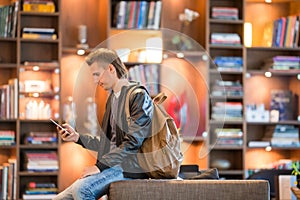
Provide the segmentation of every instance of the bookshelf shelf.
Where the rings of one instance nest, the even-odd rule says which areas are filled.
[[[209,47],[213,49],[243,49],[243,46],[241,45],[222,45],[210,44]]]
[[[58,145],[56,144],[48,144],[50,145],[44,144],[36,144],[34,145],[30,144],[26,144],[24,145],[20,145],[20,149],[25,149],[23,150],[28,149],[39,149],[37,150],[44,149],[57,149],[58,147]]]
[[[212,145],[211,144],[210,149],[221,150],[243,150],[243,146],[231,145]]]
[[[46,17],[44,16],[49,17],[59,17],[60,15],[60,13],[58,12],[51,13],[43,12],[32,12],[24,11],[20,11],[20,15],[23,16],[35,16]]]
[[[45,176],[57,176],[58,174],[58,172],[32,172],[24,171],[20,171],[19,174],[21,176],[31,176],[38,177],[42,176],[40,177]]]
[[[22,38],[19,40],[23,43],[36,43],[40,44],[45,43],[57,43],[57,44],[61,41],[58,39],[55,40],[51,39],[28,39]]]
[[[209,124],[210,123],[212,125],[217,125],[224,124],[231,125],[229,124],[234,125],[242,125],[243,123],[243,121],[241,120],[236,120],[228,121],[230,120],[224,121],[222,121],[210,120]]]

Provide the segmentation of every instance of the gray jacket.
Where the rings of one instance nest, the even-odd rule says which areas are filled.
[[[100,133],[100,138],[89,135],[81,135],[77,143],[90,150],[97,151],[98,154],[96,166],[102,171],[110,167],[117,165],[121,165],[124,171],[125,177],[136,178],[147,178],[147,176],[138,164],[136,155],[144,140],[146,138],[151,134],[151,122],[153,111],[153,104],[151,98],[146,90],[146,89],[139,90],[131,95],[129,100],[130,112],[130,116],[134,123],[130,123],[129,127],[126,118],[125,109],[125,101],[128,90],[133,85],[122,87],[119,102],[119,107],[117,116],[121,116],[117,120],[116,138],[117,148],[110,150],[111,129],[110,122],[112,92],[109,96],[106,105],[106,109],[102,123],[102,129]]]

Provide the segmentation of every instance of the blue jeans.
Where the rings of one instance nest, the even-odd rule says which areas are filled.
[[[98,199],[104,195],[107,194],[110,183],[123,180],[130,180],[130,178],[125,178],[123,175],[123,171],[121,167],[119,166],[115,166],[105,170],[102,172],[85,177],[77,180],[70,186],[56,196],[53,200],[93,200]]]

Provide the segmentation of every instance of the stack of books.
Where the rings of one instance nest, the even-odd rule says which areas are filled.
[[[11,130],[0,130],[0,146],[10,146],[15,144],[15,131]]]
[[[279,56],[275,56],[269,59],[265,60],[265,67],[269,69],[270,70],[300,70],[300,56],[291,56],[277,55]]]
[[[34,172],[39,171],[37,172],[53,171],[57,171],[58,169],[58,160],[57,153],[54,151],[30,151],[26,152],[25,153],[25,163],[24,161],[25,166],[24,166],[28,171],[32,171]]]
[[[55,5],[53,1],[54,0],[24,0],[23,3],[23,11],[28,12],[47,12],[51,13],[55,12]]]
[[[228,20],[226,19],[233,20],[238,20],[238,8],[232,7],[221,7],[216,6],[212,7],[212,18],[219,19],[224,19]]]
[[[214,96],[220,97],[227,96],[243,96],[243,88],[240,82],[241,81],[230,81],[216,80],[213,86],[212,87],[212,91],[211,95]]]
[[[134,29],[132,28],[141,29],[159,29],[162,5],[162,1],[121,1],[117,3],[114,12],[113,27],[115,27],[119,29]]]
[[[242,121],[242,111],[243,107],[241,102],[215,102],[212,108],[212,119],[214,120],[223,121],[221,120],[230,121]]]
[[[5,37],[3,38],[12,37],[16,37],[17,21],[18,12],[19,8],[19,1],[15,1],[8,5],[0,6],[0,37]]]
[[[226,146],[228,145],[239,146],[243,145],[243,133],[241,129],[239,128],[217,128],[216,130],[215,128],[216,139],[217,137],[216,143],[217,145]]]
[[[57,144],[58,141],[57,134],[56,132],[31,132],[27,134],[26,135],[24,143],[27,144]]]
[[[218,72],[219,71],[227,71],[238,72],[242,72],[243,68],[243,59],[242,57],[224,56],[216,56],[214,59],[214,63],[216,64]]]
[[[54,28],[40,28],[24,27],[22,33],[22,38],[27,39],[50,39],[54,40],[57,39],[57,35]]]
[[[241,40],[240,36],[236,33],[217,33],[215,32],[211,34],[211,44],[220,45],[227,45],[240,46],[241,44]]]
[[[160,79],[159,81],[160,74],[159,65],[157,64],[149,64],[145,65],[141,64],[140,65],[136,65],[128,69],[129,79],[135,81],[136,81],[140,83],[146,87],[151,95],[155,95],[159,93],[159,85]]]
[[[29,199],[27,200],[40,199],[53,199],[56,195],[59,192],[55,183],[50,182],[45,183],[29,182],[26,186],[25,193],[23,194],[23,198],[24,200]]]
[[[300,147],[299,132],[299,128],[291,125],[276,125],[271,139],[271,144],[272,146],[281,147]]]

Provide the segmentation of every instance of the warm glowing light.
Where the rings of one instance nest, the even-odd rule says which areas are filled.
[[[271,72],[265,72],[265,77],[269,78],[273,75],[272,74]]]
[[[77,55],[81,55],[80,56],[85,54],[85,50],[83,49],[78,49],[77,51]]]
[[[269,152],[273,149],[272,148],[271,146],[267,146],[265,149],[265,151]]]
[[[39,97],[39,93],[33,93],[32,96],[35,97]]]
[[[300,74],[297,74],[297,79],[300,80]]]
[[[39,66],[34,66],[33,69],[33,71],[39,71],[40,67],[39,69]]]
[[[151,37],[153,38],[148,38],[146,41],[146,58],[147,62],[152,63],[161,63],[163,55],[162,50],[162,38],[158,37]]]
[[[272,0],[265,0],[266,3],[272,3]]]
[[[246,22],[245,24],[244,22],[244,45],[247,47],[251,47],[252,45],[252,24],[250,22]]]

